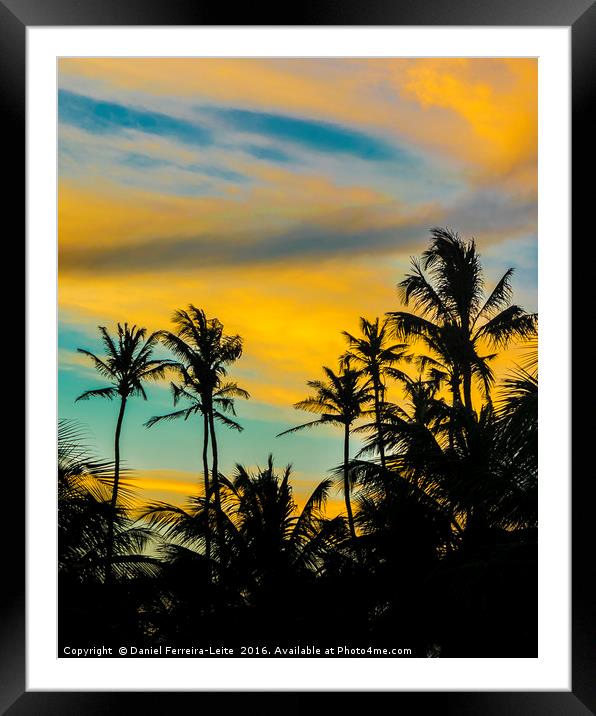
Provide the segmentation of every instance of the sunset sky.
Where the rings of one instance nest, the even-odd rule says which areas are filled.
[[[65,59],[59,62],[59,416],[83,423],[98,454],[111,456],[117,407],[108,401],[73,402],[80,393],[103,382],[76,347],[102,352],[96,326],[126,321],[152,329],[169,328],[172,310],[193,303],[224,322],[227,332],[243,335],[246,350],[230,375],[251,393],[251,401],[237,403],[241,435],[219,428],[222,472],[230,474],[234,464],[263,465],[271,451],[279,468],[292,462],[298,497],[341,461],[341,435],[328,428],[277,438],[276,433],[309,418],[291,405],[308,394],[306,380],[320,377],[320,365],[335,366],[346,345],[340,330],[356,332],[359,315],[372,319],[399,308],[396,286],[408,269],[409,257],[425,250],[431,226],[447,226],[477,240],[489,291],[508,266],[516,267],[513,283],[515,302],[537,311],[537,63],[528,59]],[[179,501],[201,482],[201,427],[198,419],[143,428],[146,419],[173,409],[167,383],[148,387],[149,402],[136,399],[128,403],[121,452],[146,497]]]

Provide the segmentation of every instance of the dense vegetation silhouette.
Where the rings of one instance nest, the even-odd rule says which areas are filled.
[[[511,268],[486,297],[481,265],[475,244],[446,229],[432,229],[429,247],[398,286],[406,311],[389,311],[384,318],[360,319],[360,335],[343,332],[347,346],[335,369],[323,366],[323,378],[306,382],[312,393],[293,407],[317,415],[316,419],[284,430],[278,437],[326,424],[343,432],[343,452],[300,509],[293,495],[291,467],[276,469],[271,454],[264,469],[251,470],[238,463],[232,476],[221,474],[216,425],[241,431],[234,402],[250,395],[227,375],[242,354],[242,337],[226,334],[222,323],[193,305],[174,313],[173,328],[148,335],[145,329],[119,323],[116,339],[100,326],[106,357],[81,349],[109,385],[84,392],[79,398],[119,399],[113,456],[99,460],[88,453],[81,429],[71,421],[61,420],[58,433],[59,634],[61,646],[132,643],[139,646],[211,644],[409,647],[416,657],[528,657],[537,656],[537,316],[512,303]],[[196,419],[202,453],[202,473],[196,489],[183,506],[144,501],[132,492],[120,463],[120,439],[127,400],[136,395],[146,398],[143,382],[171,377],[174,412],[150,418],[145,427],[158,431],[161,421]],[[526,346],[521,360],[498,382],[491,364],[500,352],[513,344]],[[335,482],[344,493],[345,512],[331,518],[326,513],[326,502]],[[158,344],[171,353],[171,359],[154,358]],[[354,433],[364,447],[352,456]]]

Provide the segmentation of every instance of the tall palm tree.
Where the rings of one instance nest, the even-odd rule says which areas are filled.
[[[386,463],[383,430],[382,410],[384,405],[386,385],[385,380],[388,374],[388,369],[406,356],[407,345],[402,343],[397,344],[389,342],[387,320],[380,323],[378,316],[372,323],[361,316],[360,321],[361,336],[356,337],[346,331],[342,331],[349,344],[349,349],[345,356],[354,360],[371,380],[374,394],[374,409],[380,459],[382,468],[386,470]]]
[[[218,447],[215,426],[214,394],[222,385],[222,380],[227,374],[227,367],[238,359],[242,353],[242,338],[238,335],[224,335],[223,324],[216,318],[208,319],[204,311],[190,304],[187,310],[180,309],[175,312],[172,320],[176,327],[176,332],[162,331],[160,335],[162,341],[175,355],[179,372],[190,377],[194,383],[204,412],[204,428],[208,427],[212,453],[212,492],[214,497],[218,536],[221,541],[223,537],[219,490]],[[236,394],[249,397],[244,390]]]
[[[349,471],[351,427],[356,420],[367,413],[366,407],[373,399],[369,380],[362,382],[362,372],[351,367],[350,359],[340,361],[339,372],[335,373],[331,368],[324,366],[323,370],[327,379],[323,381],[319,380],[308,381],[307,385],[315,391],[315,395],[294,404],[294,408],[320,414],[320,418],[279,433],[278,437],[317,425],[333,425],[342,427],[344,434],[343,465],[343,486],[349,531],[354,542],[356,537],[350,494],[351,493]]]
[[[111,516],[108,526],[108,532],[105,574],[106,583],[110,581],[112,573],[112,560],[114,545],[114,525],[117,506],[120,474],[120,437],[127,401],[135,395],[148,400],[142,383],[163,378],[167,367],[172,363],[168,360],[152,358],[154,349],[157,343],[157,333],[153,333],[147,337],[147,329],[118,323],[116,337],[112,338],[105,326],[99,326],[101,336],[107,355],[102,359],[86,349],[78,348],[78,351],[91,359],[98,373],[107,379],[112,385],[86,391],[77,397],[77,401],[96,397],[108,399],[120,398],[120,403],[114,438],[114,474],[110,506]]]
[[[204,493],[207,505],[209,503],[210,489],[208,458],[209,434],[209,415],[203,402],[203,386],[193,375],[193,368],[179,365],[177,369],[183,379],[183,385],[171,383],[174,407],[182,400],[186,403],[185,407],[165,415],[152,417],[144,425],[149,428],[162,421],[169,421],[181,418],[186,421],[193,415],[200,414],[203,427],[203,447],[202,454]],[[249,393],[242,389],[234,382],[227,382],[218,385],[212,396],[212,404],[214,408],[214,418],[225,425],[240,432],[244,429],[238,422],[230,418],[225,413],[235,415],[234,398],[241,397],[248,399]],[[207,527],[205,543],[205,554],[208,566],[211,558],[211,547],[210,532]]]
[[[448,229],[434,228],[431,232],[431,245],[422,255],[422,260],[412,259],[412,271],[399,285],[405,306],[412,302],[421,315],[400,311],[387,313],[396,336],[401,340],[420,339],[433,354],[425,357],[427,364],[447,373],[454,406],[461,405],[463,388],[463,404],[469,413],[473,412],[471,387],[473,378],[477,379],[487,398],[495,378],[489,363],[496,354],[480,355],[481,344],[485,342],[490,346],[504,349],[512,340],[531,338],[536,335],[537,315],[528,313],[519,306],[511,304],[512,293],[511,284],[513,268],[508,268],[487,299],[484,295],[482,269],[474,240],[465,241]]]

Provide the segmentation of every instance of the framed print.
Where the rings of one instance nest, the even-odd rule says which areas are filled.
[[[585,713],[595,708],[593,607],[584,584],[591,545],[586,486],[576,479],[571,507],[571,217],[577,232],[587,205],[577,181],[571,210],[571,129],[578,172],[592,143],[585,121],[593,59],[594,7],[587,2],[546,10],[523,2],[495,7],[457,3],[450,13],[423,3],[412,10],[375,6],[336,17],[323,6],[314,15],[261,24],[258,10],[247,24],[221,25],[214,9],[177,5],[5,4],[2,10],[5,94],[10,99],[12,136],[26,136],[27,296],[27,488],[12,480],[10,505],[26,500],[26,557],[14,551],[14,597],[3,614],[2,696],[6,713],[95,713],[141,706],[152,712],[195,691],[391,691],[403,706],[415,701],[453,713]],[[9,190],[8,209],[20,207],[15,180]]]

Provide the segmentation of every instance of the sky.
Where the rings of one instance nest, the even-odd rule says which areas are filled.
[[[109,401],[74,402],[79,393],[103,383],[77,347],[101,353],[98,325],[114,331],[118,321],[144,326],[150,331],[171,327],[172,311],[192,303],[224,322],[226,332],[244,337],[244,353],[229,375],[252,394],[236,406],[242,434],[219,429],[222,473],[231,474],[236,463],[264,466],[270,452],[280,468],[291,462],[299,501],[342,460],[341,434],[328,427],[276,438],[276,433],[313,417],[294,410],[292,404],[308,395],[307,380],[320,378],[322,364],[334,368],[346,345],[340,331],[357,332],[360,315],[370,319],[401,308],[396,287],[408,269],[410,258],[424,252],[432,226],[446,226],[477,242],[489,291],[508,267],[514,267],[514,300],[528,310],[537,310],[537,63],[531,59],[156,59],[64,58],[59,61],[58,119],[59,123],[59,416],[83,425],[91,446],[102,456],[112,455],[116,405]],[[172,410],[168,383],[148,386],[148,401],[133,400],[128,403],[120,449],[137,487],[146,498],[180,502],[202,482],[200,419],[142,427],[146,419]]]

